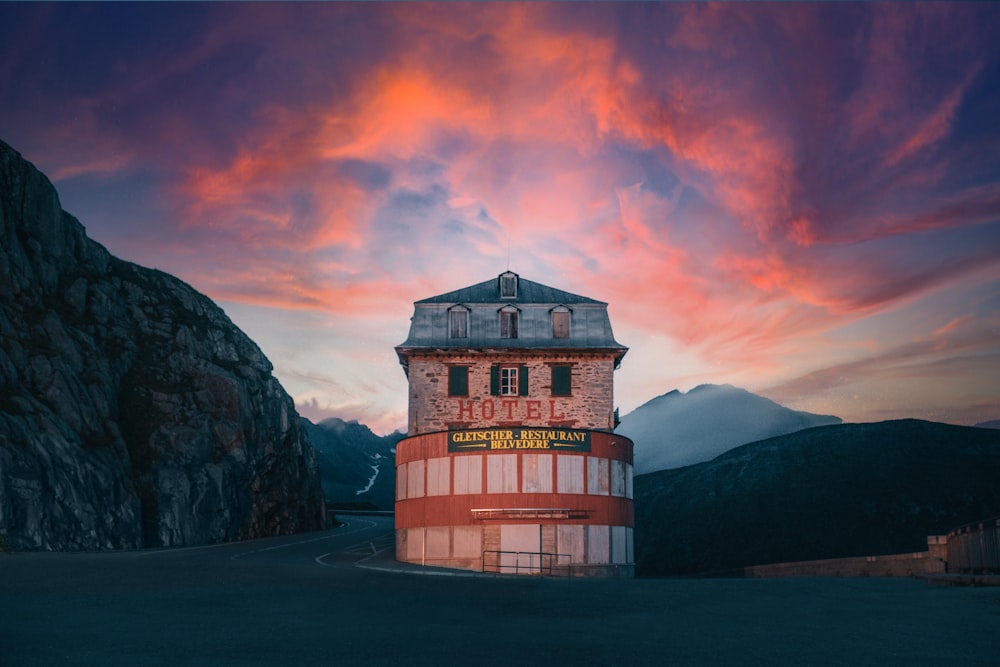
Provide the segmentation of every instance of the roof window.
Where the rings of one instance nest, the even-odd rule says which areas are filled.
[[[456,305],[449,309],[449,338],[468,338],[469,309],[462,305]]]
[[[506,306],[499,310],[500,337],[507,339],[514,339],[518,338],[518,309],[512,306]]]
[[[499,275],[499,281],[500,297],[504,299],[517,299],[518,274],[508,271]]]
[[[551,315],[552,333],[553,338],[570,338],[570,309],[565,306],[559,306],[554,308],[550,311]]]

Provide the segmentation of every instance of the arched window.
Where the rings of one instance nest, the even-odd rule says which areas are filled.
[[[469,309],[461,305],[456,305],[449,309],[449,338],[468,338]]]
[[[552,335],[553,338],[570,338],[570,309],[564,306],[559,306],[551,309]]]
[[[512,299],[517,298],[518,274],[508,271],[499,276],[499,285],[501,298],[508,299]]]
[[[518,338],[518,318],[519,312],[517,308],[510,306],[502,308],[499,313],[500,338],[513,339]]]

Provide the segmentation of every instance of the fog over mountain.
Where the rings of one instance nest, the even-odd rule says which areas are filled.
[[[675,390],[652,399],[622,418],[616,431],[634,441],[634,462],[636,475],[708,461],[736,446],[817,426],[841,423],[841,419],[834,416],[820,415],[788,409],[770,400],[734,386],[705,384],[684,393]]]

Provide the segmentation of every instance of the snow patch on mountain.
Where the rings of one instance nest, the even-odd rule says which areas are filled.
[[[686,393],[675,390],[652,399],[624,417],[615,432],[634,440],[634,471],[636,475],[708,461],[733,448],[744,444],[817,426],[842,423],[838,417],[791,410],[763,397],[733,386],[708,384],[698,386]]]

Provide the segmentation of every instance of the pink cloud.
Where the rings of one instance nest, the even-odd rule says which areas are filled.
[[[930,114],[923,118],[917,119],[916,127],[902,143],[886,157],[885,161],[888,166],[894,166],[926,147],[936,143],[948,135],[955,120],[956,109],[961,103],[967,92],[969,87],[981,68],[981,63],[976,63],[948,95],[943,98]]]
[[[79,124],[61,122],[61,140],[73,146],[54,172],[60,178],[129,175],[139,165],[155,165],[168,188],[158,193],[176,220],[163,222],[145,252],[172,264],[185,279],[216,298],[282,309],[367,318],[419,298],[481,280],[504,269],[509,242],[514,268],[527,277],[621,304],[620,321],[626,330],[653,332],[681,342],[688,353],[748,375],[785,372],[789,350],[807,358],[805,339],[819,350],[828,331],[894,309],[997,265],[973,233],[994,223],[1000,211],[996,180],[985,167],[994,138],[950,152],[962,137],[963,110],[994,65],[975,46],[943,46],[927,32],[933,25],[958,38],[978,14],[962,7],[706,5],[649,6],[517,4],[403,5],[242,6],[219,14],[209,28],[191,36],[190,46],[152,63],[121,63],[114,90],[78,99]],[[117,103],[147,110],[119,126],[106,120]],[[76,126],[88,137],[74,141],[69,133]]]

